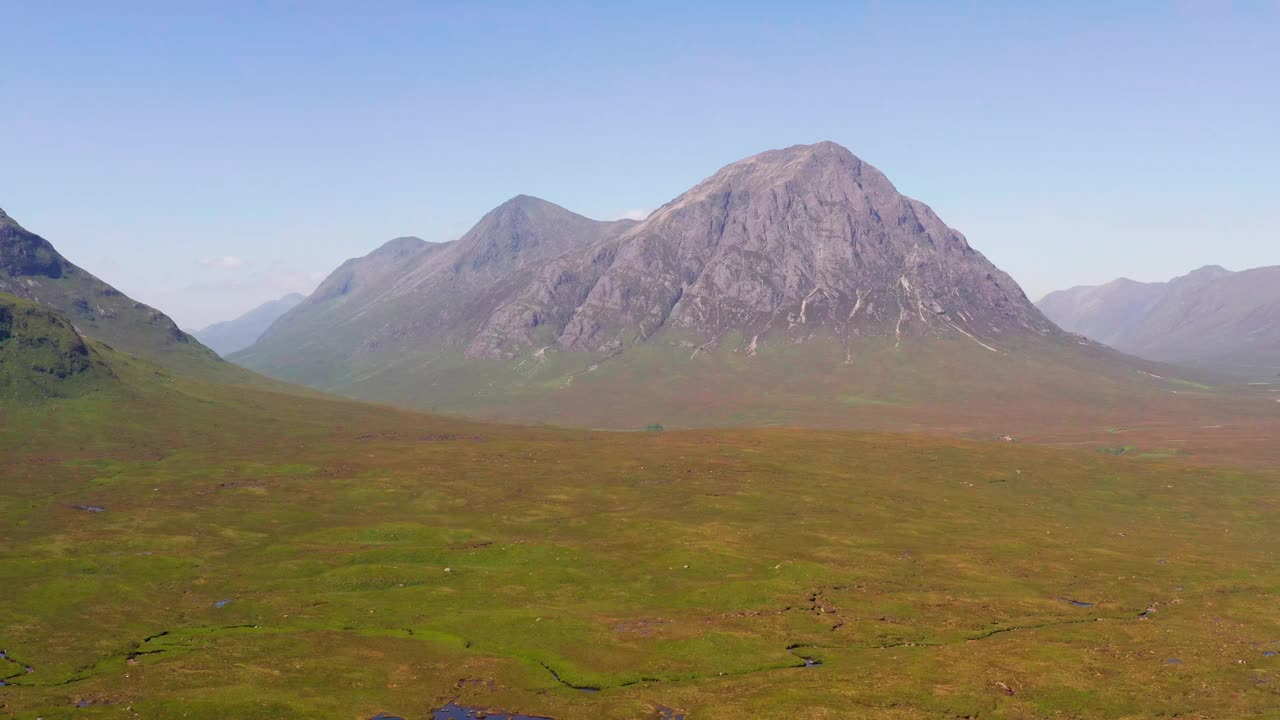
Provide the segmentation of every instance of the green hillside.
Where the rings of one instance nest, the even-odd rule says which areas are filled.
[[[0,403],[31,401],[57,397],[72,397],[97,390],[116,388],[119,384],[117,365],[125,360],[109,349],[80,335],[68,320],[41,305],[0,292]]]
[[[166,315],[125,295],[115,288],[67,260],[45,239],[28,231],[0,209],[0,291],[41,304],[66,317],[82,335],[101,341],[122,352],[134,355],[183,375],[236,382],[251,381],[250,374],[223,361],[213,352],[184,332]]]

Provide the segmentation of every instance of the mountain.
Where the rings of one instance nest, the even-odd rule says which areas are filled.
[[[227,355],[249,346],[278,318],[304,300],[305,296],[298,293],[293,293],[263,304],[232,320],[216,323],[191,333],[198,340],[221,355]]]
[[[280,318],[255,345],[234,357],[238,362],[266,373],[327,388],[341,387],[353,381],[368,368],[399,357],[403,351],[428,347],[465,349],[476,343],[486,324],[519,289],[535,281],[533,276],[551,260],[571,251],[592,247],[634,225],[634,221],[596,222],[537,198],[517,196],[487,214],[471,231],[450,243],[429,243],[414,237],[396,238],[364,257],[347,261],[326,279],[304,302]]]
[[[44,305],[71,321],[77,333],[105,342],[115,349],[135,355],[170,369],[187,374],[208,376],[223,375],[229,377],[243,375],[177,326],[168,316],[153,308],[133,300],[111,286],[67,260],[45,239],[26,230],[0,209],[0,291]]]
[[[526,195],[495,208],[462,238],[439,246],[401,239],[345,266],[234,359],[252,369],[344,394],[440,411],[613,427],[632,427],[653,421],[682,424],[805,423],[915,427],[927,412],[946,425],[977,423],[973,402],[1000,425],[1015,411],[1037,417],[1074,410],[1091,418],[1123,397],[1132,409],[1172,389],[1143,375],[1137,362],[1060,330],[1031,303],[1018,286],[924,204],[902,195],[882,173],[833,142],[770,151],[730,164],[640,221],[598,222]]]
[[[1043,312],[1060,326],[1127,353],[1157,361],[1201,367],[1246,378],[1274,379],[1280,370],[1280,265],[1233,272],[1217,266],[1208,266],[1167,282],[1142,283],[1123,278],[1100,286],[1088,286],[1050,293],[1037,304]]]

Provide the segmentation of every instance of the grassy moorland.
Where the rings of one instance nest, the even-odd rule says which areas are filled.
[[[1263,468],[1280,466],[1280,395],[1268,387],[1249,388],[1142,361],[1071,340],[1008,337],[996,354],[966,339],[904,338],[901,344],[867,338],[850,346],[819,334],[806,344],[764,343],[750,356],[734,337],[707,351],[665,340],[635,345],[617,357],[561,352],[509,360],[465,358],[458,350],[406,350],[394,367],[352,365],[345,379],[321,378],[306,369],[307,362],[326,364],[326,359],[300,352],[301,366],[284,373],[278,366],[265,368],[278,376],[349,396],[433,412],[520,423],[542,423],[604,429],[640,429],[655,422],[669,428],[744,427],[811,427],[920,433],[989,440],[1008,435],[1025,442],[1091,449],[1133,446],[1134,454],[1167,456],[1214,465]]]
[[[883,434],[781,430],[604,433],[482,424],[352,403],[164,378],[142,381],[143,365],[117,367],[120,384],[78,397],[10,405],[0,419],[0,650],[0,714],[21,718],[369,718],[381,711],[417,719],[449,701],[559,718],[658,718],[665,708],[701,718],[1019,718],[1276,717],[1280,701],[1280,521],[1275,472],[1223,470],[1085,451]]]

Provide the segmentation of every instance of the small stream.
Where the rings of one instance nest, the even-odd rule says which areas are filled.
[[[14,658],[8,655],[7,651],[0,649],[0,664],[4,663],[8,663],[21,668],[21,671],[17,671],[6,674],[0,670],[0,686],[7,686],[11,683],[7,681],[23,674],[29,674],[34,672],[34,668],[21,662]]]
[[[804,668],[810,668],[822,666],[822,661],[815,658],[809,655],[801,654],[801,650],[814,649],[810,646],[800,645],[794,645],[787,647],[787,651],[802,661]]]

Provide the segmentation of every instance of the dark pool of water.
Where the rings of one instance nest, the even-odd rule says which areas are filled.
[[[100,513],[105,511],[105,508],[98,506],[76,505],[75,509],[86,512]]]
[[[657,708],[660,720],[685,720],[685,714],[682,712],[670,707],[659,705]]]
[[[482,709],[463,707],[451,702],[433,713],[432,720],[552,720],[546,717],[515,714],[504,714],[496,712],[490,712]]]
[[[1183,660],[1175,658],[1169,658],[1171,659],[1166,659],[1165,663],[1172,665],[1178,665],[1183,664]]]
[[[224,607],[228,604],[234,600],[232,599],[227,599],[225,600],[221,600],[214,603],[214,608],[220,609]]]
[[[1266,657],[1273,657],[1277,656],[1277,652],[1276,651],[1272,651],[1268,650],[1270,651],[1265,651],[1261,654]]]
[[[1060,596],[1057,599],[1077,607],[1093,607],[1095,603],[1091,603]]]

